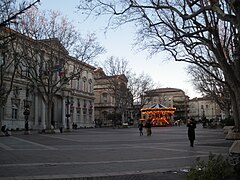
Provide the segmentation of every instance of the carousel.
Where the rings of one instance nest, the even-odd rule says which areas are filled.
[[[145,121],[150,120],[152,122],[152,126],[166,126],[170,124],[173,119],[173,115],[176,110],[176,108],[168,107],[164,106],[160,104],[156,104],[149,107],[141,109],[141,117],[140,121],[147,122]]]

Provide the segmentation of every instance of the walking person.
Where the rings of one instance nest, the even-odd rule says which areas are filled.
[[[10,135],[6,127],[6,125],[3,125],[1,128],[1,130],[5,136],[10,136]]]
[[[147,136],[151,136],[152,132],[151,129],[152,123],[151,125],[151,120],[147,120],[146,124],[145,125],[146,130],[147,132]]]
[[[190,142],[190,146],[193,147],[194,145],[195,136],[195,132],[196,124],[192,118],[191,118],[189,122],[187,123],[188,131],[188,138]]]
[[[143,136],[143,125],[142,121],[141,121],[138,126],[140,134],[140,136]]]

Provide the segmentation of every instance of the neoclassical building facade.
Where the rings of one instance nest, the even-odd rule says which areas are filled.
[[[8,29],[7,33],[11,32],[15,37],[16,42],[12,43],[15,47],[14,51],[3,51],[1,48],[1,59],[5,60],[1,64],[1,92],[6,92],[10,90],[8,94],[5,93],[6,101],[1,109],[1,123],[9,129],[25,129],[27,124],[29,129],[42,130],[48,128],[72,128],[73,123],[80,127],[94,127],[94,94],[93,90],[94,84],[94,67],[70,56],[66,50],[57,39],[35,40]],[[15,59],[21,59],[18,61]]]

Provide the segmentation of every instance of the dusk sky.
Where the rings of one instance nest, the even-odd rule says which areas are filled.
[[[55,10],[59,11],[71,21],[81,33],[83,35],[89,33],[95,33],[98,39],[98,41],[108,52],[98,58],[100,62],[111,56],[117,57],[121,59],[123,58],[129,61],[129,65],[133,72],[137,74],[143,73],[150,75],[156,84],[160,84],[161,89],[167,87],[174,88],[178,88],[184,90],[187,95],[191,98],[197,97],[201,96],[194,89],[190,81],[190,78],[185,70],[188,65],[187,63],[179,62],[175,62],[168,57],[164,53],[160,53],[152,58],[148,58],[148,52],[137,52],[133,47],[134,40],[135,36],[135,31],[134,26],[130,24],[122,26],[116,30],[109,30],[105,35],[104,28],[107,23],[107,19],[100,17],[97,19],[89,19],[85,21],[85,17],[79,12],[77,12],[76,6],[78,5],[78,1],[70,0],[72,1],[60,0],[41,0],[40,6],[38,8],[41,10]]]

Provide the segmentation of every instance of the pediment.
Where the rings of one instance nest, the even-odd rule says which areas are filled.
[[[47,44],[51,47],[56,48],[56,51],[58,49],[64,53],[66,54],[70,54],[69,53],[63,45],[58,38],[49,38],[51,39],[47,39],[41,40],[39,41]]]

